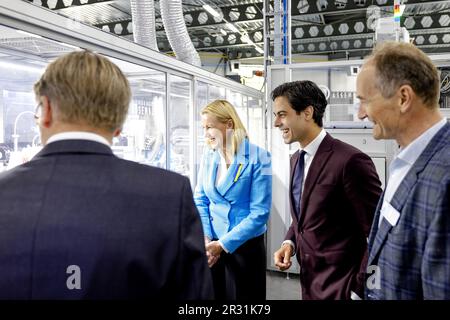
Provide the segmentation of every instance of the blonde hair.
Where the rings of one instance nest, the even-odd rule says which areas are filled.
[[[246,130],[235,109],[232,104],[225,100],[215,100],[207,105],[201,110],[201,114],[210,114],[215,115],[219,122],[224,123],[231,120],[233,124],[233,131],[231,147],[230,154],[234,156],[237,152],[240,145],[245,138],[249,138]]]
[[[64,122],[89,125],[94,127],[108,130],[112,132],[122,126],[127,114],[131,96],[131,92],[128,80],[117,66],[104,57],[89,51],[76,51],[60,57],[50,64],[40,79],[34,85],[35,94],[39,96],[47,96],[49,100],[56,102],[58,119]]]

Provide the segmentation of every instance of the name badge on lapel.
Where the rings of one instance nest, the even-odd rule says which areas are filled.
[[[234,182],[237,182],[238,179],[241,173],[241,172],[243,165],[244,164],[240,164],[237,170],[234,180]]]
[[[391,226],[395,226],[397,223],[400,216],[400,214],[389,202],[385,201],[384,200],[383,206],[381,212],[381,216],[385,218],[389,223]]]

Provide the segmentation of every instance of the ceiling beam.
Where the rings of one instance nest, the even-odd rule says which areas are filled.
[[[308,39],[296,40],[292,42],[292,53],[301,53],[305,54],[318,53],[342,51],[355,50],[372,49],[374,44],[373,39],[373,34],[366,34],[364,35],[356,36],[346,39],[345,38],[333,39],[322,38],[321,40],[314,40]],[[434,32],[430,33],[415,31],[411,32],[411,37],[414,38],[414,42],[419,48],[424,47],[439,47],[446,46],[450,47],[450,35],[445,29],[440,32]]]
[[[252,46],[246,42],[242,40],[243,35],[239,33],[229,33],[225,36],[221,34],[212,35],[208,34],[200,35],[191,35],[191,39],[196,49],[219,49],[233,47]],[[256,44],[263,45],[263,35],[262,30],[252,32],[248,33],[248,37]],[[165,39],[163,40],[158,40],[158,46],[162,51],[166,51],[171,50],[169,42]]]
[[[234,48],[230,50],[229,49],[227,53],[228,55],[228,59],[230,60],[243,59],[248,58],[263,57],[263,55],[255,50],[256,49],[250,47],[248,48]]]
[[[326,1],[327,6],[319,10],[317,4],[322,2],[315,0],[292,0],[291,13],[292,18],[298,17],[303,19],[305,15],[330,14],[336,13],[345,14],[356,11],[366,10],[372,4],[372,0],[348,0],[344,7],[344,1],[340,2],[336,1]],[[262,22],[263,18],[262,14],[263,6],[262,2],[260,3],[247,4],[222,7],[214,7],[223,14],[223,18],[232,23],[258,22]],[[221,27],[225,25],[224,21],[220,18],[215,18],[207,12],[202,9],[198,11],[192,11],[184,13],[186,24],[188,29],[197,29],[209,26]],[[110,32],[120,35],[127,35],[132,33],[131,23],[131,19],[124,20],[110,23],[98,24],[96,26],[104,30],[110,30]],[[373,0],[373,3],[381,9],[392,10],[394,0]],[[430,0],[408,0],[407,5],[434,4],[442,4],[442,1]],[[155,30],[160,31],[164,30],[162,24]],[[90,0],[93,1],[103,1],[101,0]],[[342,2],[342,6],[337,5]]]
[[[349,41],[362,38],[373,38],[375,32],[368,28],[365,20],[353,20],[345,22],[340,22],[324,26],[312,25],[308,25],[292,27],[292,44],[300,44],[303,40],[307,43],[315,42],[319,43],[324,42],[330,43],[335,40],[346,40],[342,38],[347,37]],[[444,31],[448,31],[450,27],[450,14],[443,13],[430,15],[414,16],[403,18],[401,24],[407,28],[412,35],[418,36],[423,33],[428,34],[437,34]],[[242,35],[238,33],[230,33],[225,36],[220,34],[213,35],[207,34],[191,36],[193,42],[196,49],[203,49],[214,48],[219,49],[229,47],[237,47],[248,45],[241,40]],[[262,44],[263,38],[262,31],[258,30],[248,34],[249,38],[255,43]],[[160,40],[159,44],[161,51],[166,51],[170,50],[170,46],[167,40]]]
[[[367,21],[364,19],[353,19],[355,20],[343,21],[329,24],[324,26],[318,25],[309,25],[295,26],[291,28],[292,40],[301,39],[309,39],[329,37],[358,35],[367,34],[372,34],[375,32],[367,27]],[[401,20],[401,26],[406,28],[410,31],[420,31],[427,32],[433,30],[439,31],[439,29],[450,28],[450,13],[443,13],[441,14],[435,14],[411,16],[404,16]]]
[[[298,41],[292,43],[292,54],[298,53],[302,54],[325,53],[340,51],[356,50],[367,49],[373,49],[373,37],[369,36],[362,36],[351,39],[337,39],[333,40],[313,41]]]
[[[64,9],[73,6],[91,5],[92,4],[108,2],[113,2],[113,0],[59,0],[54,1],[56,0],[51,1],[47,0],[26,0],[26,1],[40,5],[43,7],[54,10]]]
[[[368,55],[372,51],[373,47],[357,48],[344,50],[340,49],[333,51],[319,51],[308,52],[308,54],[319,54],[321,55],[328,54],[331,60],[336,59],[343,59],[351,57],[363,57]],[[234,48],[228,51],[228,59],[241,59],[263,57],[260,53],[256,52],[256,50],[249,48]],[[438,46],[418,45],[418,47],[423,51],[429,54],[436,53],[449,53],[450,43],[445,45]],[[300,52],[292,51],[293,54],[306,54],[302,51]]]
[[[371,49],[367,49],[363,50],[345,51],[336,52],[328,54],[329,60],[347,59],[350,58],[359,58],[361,59],[368,55],[371,51]],[[448,53],[449,51],[449,46],[435,47],[422,46],[418,46],[421,50],[428,54]]]
[[[292,17],[300,15],[319,14],[324,14],[347,13],[365,10],[371,6],[377,6],[385,9],[394,5],[394,0],[350,0],[338,1],[302,0],[291,0],[291,15]],[[433,0],[407,0],[406,6],[422,4],[442,4],[443,1]]]
[[[200,29],[208,26],[213,26],[220,27],[225,25],[224,19],[231,23],[250,22],[263,22],[263,17],[262,13],[263,7],[263,3],[256,3],[252,4],[236,5],[226,7],[214,8],[222,15],[216,19],[209,13],[203,10],[197,11],[192,11],[184,13],[184,19],[188,29]],[[132,27],[128,27],[131,25],[131,19],[127,19],[125,20],[111,23],[97,24],[96,26],[104,30],[110,30],[110,32],[120,35],[126,35],[132,33]],[[156,27],[156,31],[163,31],[164,29],[161,23],[160,25]],[[120,28],[116,26],[120,24]]]
[[[355,19],[347,21],[338,21],[325,25],[315,24],[296,26],[292,27],[292,53],[318,53],[335,52],[341,50],[358,50],[362,51],[371,49],[370,41],[373,37],[374,32],[367,28],[367,19]],[[366,10],[371,5],[376,5],[381,9],[392,10],[393,0],[352,0],[340,1],[292,0],[292,17],[304,17],[308,15],[345,14],[357,11]],[[450,14],[443,13],[408,17],[402,17],[402,23],[410,32],[413,37],[423,45],[446,45],[448,40],[444,33],[440,34],[444,29],[450,28]],[[253,52],[258,56],[262,56],[250,45],[241,41],[241,34],[229,33],[225,36],[221,34],[213,35],[208,34],[200,35],[191,35],[195,47],[200,50],[234,48],[229,52],[246,52]],[[214,7],[222,14],[223,18],[232,23],[240,23],[262,21],[263,3],[259,3]],[[189,30],[204,29],[208,27],[222,27],[228,32],[222,17],[216,18],[201,9],[184,13],[186,24]],[[57,10],[75,6],[86,5],[114,1],[108,0],[49,0],[27,0],[31,2],[38,3],[47,8]],[[118,35],[124,36],[132,34],[132,28],[131,19],[116,22],[96,25],[102,29]],[[408,0],[407,5],[442,4],[442,1],[428,0]],[[262,30],[250,32],[249,36],[252,41],[258,44],[262,43]],[[159,43],[161,51],[171,50],[168,41],[164,40]],[[159,35],[164,31],[161,23],[157,29]]]

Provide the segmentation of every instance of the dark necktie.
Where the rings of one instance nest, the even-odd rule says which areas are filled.
[[[292,185],[292,196],[294,205],[294,209],[297,216],[297,219],[299,219],[300,211],[301,196],[302,192],[302,186],[304,175],[304,157],[306,153],[306,152],[302,150],[299,156],[295,170]]]

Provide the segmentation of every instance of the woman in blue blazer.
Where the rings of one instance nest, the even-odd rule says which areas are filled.
[[[194,199],[201,217],[205,238],[206,253],[213,277],[216,299],[221,300],[234,300],[265,299],[266,291],[266,253],[264,239],[271,206],[271,198],[272,182],[270,153],[250,143],[245,129],[234,107],[226,100],[217,100],[207,105],[201,112],[202,124],[205,131],[206,148],[201,163]]]

